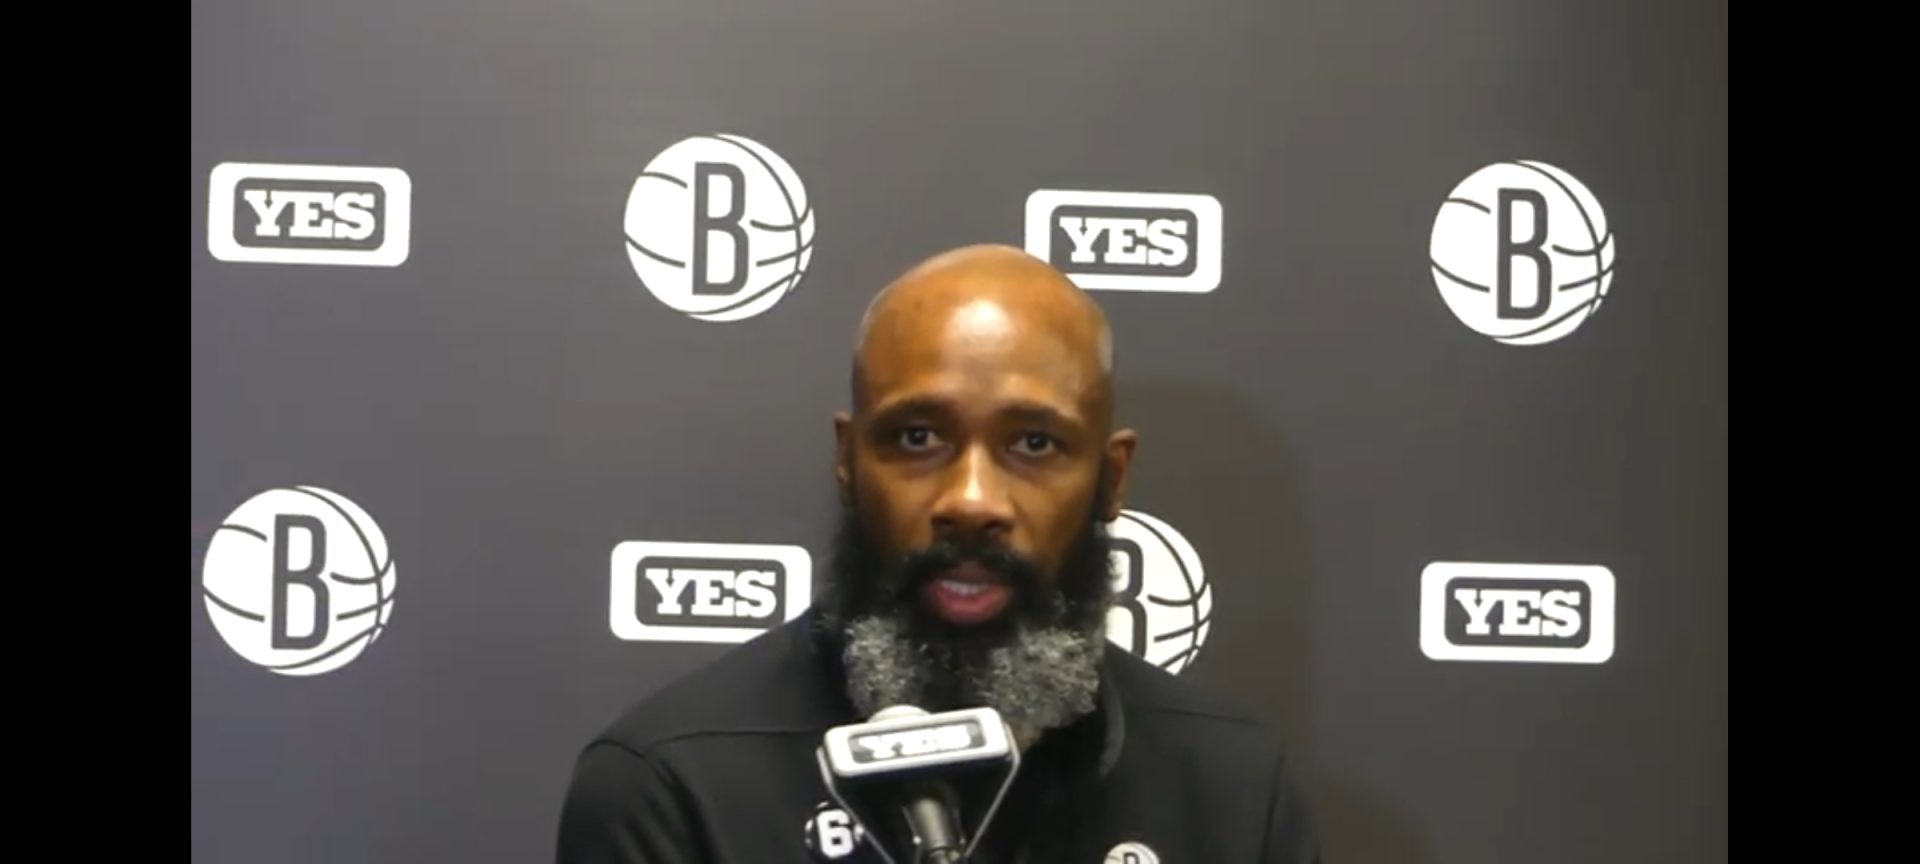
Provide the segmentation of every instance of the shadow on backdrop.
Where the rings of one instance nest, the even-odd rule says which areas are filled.
[[[1213,591],[1212,628],[1196,660],[1183,673],[1209,690],[1254,711],[1280,734],[1317,819],[1328,864],[1425,864],[1432,860],[1428,845],[1408,817],[1313,759],[1311,685],[1313,583],[1316,579],[1310,521],[1297,461],[1272,422],[1250,410],[1244,397],[1207,381],[1126,377],[1120,382],[1118,421],[1138,431],[1140,439],[1127,505],[1166,520],[1195,546]]]

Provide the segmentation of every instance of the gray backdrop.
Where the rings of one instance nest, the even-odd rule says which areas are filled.
[[[614,548],[629,541],[799,545],[822,567],[832,522],[830,412],[843,407],[848,339],[870,293],[915,259],[962,242],[1024,242],[1030,194],[1044,189],[1212,196],[1221,216],[1172,222],[1220,243],[1218,287],[1196,294],[1172,266],[1108,241],[1101,266],[1169,290],[1095,290],[1117,331],[1122,415],[1142,436],[1130,506],[1175,527],[1193,554],[1140,554],[1159,577],[1205,573],[1208,626],[1150,631],[1206,639],[1180,672],[1267,716],[1291,744],[1335,862],[1709,862],[1726,860],[1727,30],[1724,2],[1509,0],[1293,2],[556,2],[343,1],[329,4],[194,2],[192,35],[193,859],[207,863],[550,861],[557,808],[576,749],[623,705],[710,660],[757,625],[741,592],[705,594],[709,639],[636,639],[616,625]],[[694,268],[724,283],[734,236],[767,263],[730,297],[772,286],[779,302],[743,321],[705,321],[683,311]],[[705,223],[693,217],[694,165],[734,152],[746,193],[714,180]],[[1498,328],[1570,311],[1578,326],[1540,345],[1500,342]],[[716,138],[654,163],[679,141],[739,134],[784,159],[797,183]],[[771,278],[796,236],[811,239],[798,283]],[[1052,216],[1127,219],[1165,212],[1097,203]],[[1558,596],[1583,614],[1567,629],[1527,611]],[[1551,305],[1534,292],[1539,261],[1552,263]],[[637,620],[664,621],[642,578]],[[1499,299],[1552,315],[1499,318]],[[1468,628],[1476,602],[1497,629]],[[787,231],[781,204],[812,220]]]

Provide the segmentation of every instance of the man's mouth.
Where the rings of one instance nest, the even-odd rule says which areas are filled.
[[[1013,588],[1006,581],[977,563],[967,562],[946,571],[925,584],[921,593],[922,599],[936,615],[950,624],[971,625],[990,620],[1001,612],[1010,602]]]
[[[964,597],[971,597],[988,590],[990,586],[986,584],[966,582],[948,579],[936,580],[940,588],[946,591]]]

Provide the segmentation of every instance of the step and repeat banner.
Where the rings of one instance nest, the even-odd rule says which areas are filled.
[[[1113,641],[1268,718],[1294,755],[1330,854],[1340,864],[1716,862],[1727,858],[1727,29],[1724,3],[1515,0],[1308,2],[751,2],[351,0],[325,4],[195,2],[192,14],[192,856],[205,864],[519,864],[548,860],[574,754],[623,707],[805,609],[831,543],[833,412],[844,407],[852,334],[872,293],[928,254],[979,241],[1018,245],[1051,262],[1101,302],[1115,327],[1120,416],[1141,441],[1117,550]]]

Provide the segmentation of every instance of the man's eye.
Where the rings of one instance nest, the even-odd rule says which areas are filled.
[[[1056,443],[1053,437],[1043,433],[1027,433],[1020,441],[1018,446],[1025,449],[1029,455],[1041,455],[1053,449]]]
[[[910,449],[920,449],[931,445],[935,439],[933,432],[929,428],[922,426],[914,426],[901,431],[898,439],[902,445]]]

